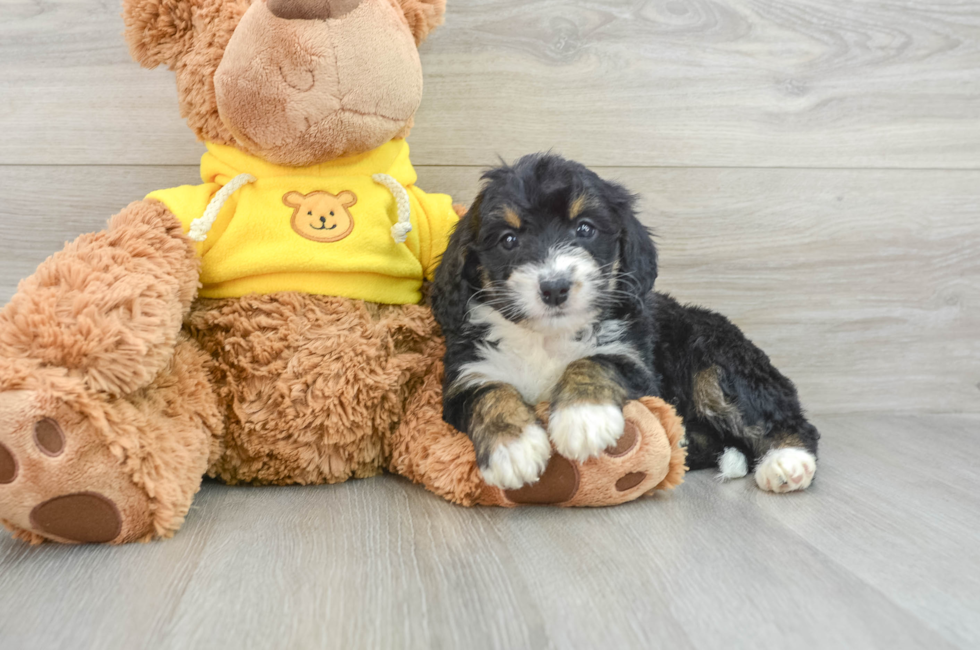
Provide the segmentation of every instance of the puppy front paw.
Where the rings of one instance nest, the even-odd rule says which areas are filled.
[[[571,460],[582,462],[599,455],[617,442],[624,432],[625,421],[621,407],[610,404],[578,403],[558,408],[551,414],[549,422],[549,434],[559,454]]]
[[[543,428],[535,423],[525,427],[520,435],[508,441],[499,443],[488,456],[485,465],[481,463],[480,469],[485,482],[489,485],[500,488],[512,490],[537,482],[545,470],[552,452],[548,437]]]
[[[803,490],[810,486],[816,471],[816,460],[813,454],[804,449],[791,447],[770,450],[758,464],[755,473],[755,479],[758,486],[764,490],[780,493]]]

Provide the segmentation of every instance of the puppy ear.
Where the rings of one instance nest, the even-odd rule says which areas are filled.
[[[620,243],[620,261],[619,270],[621,288],[635,294],[639,297],[645,296],[652,291],[658,273],[657,262],[657,253],[650,230],[640,222],[636,215],[636,207],[637,197],[618,184],[607,183],[607,200],[619,218],[621,226]]]
[[[464,325],[469,301],[477,290],[477,258],[473,247],[479,234],[481,205],[483,196],[481,192],[467,213],[459,221],[444,253],[436,273],[431,292],[433,314],[445,333],[456,331]]]
[[[182,54],[189,49],[193,29],[192,0],[123,0],[123,15],[126,29],[125,35],[132,57],[145,68],[154,68],[160,65],[174,66]]]
[[[417,45],[425,41],[430,32],[443,23],[446,9],[446,0],[397,0],[407,20]]]

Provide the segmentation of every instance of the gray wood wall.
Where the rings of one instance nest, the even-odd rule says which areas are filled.
[[[476,193],[480,168],[536,150],[555,149],[629,185],[643,196],[643,220],[656,230],[662,256],[661,289],[729,314],[796,381],[811,412],[980,412],[980,3],[975,0],[783,0],[451,0],[447,24],[422,47],[427,95],[411,140],[423,187],[469,201]],[[0,302],[8,300],[19,280],[65,241],[100,226],[118,209],[154,189],[193,182],[202,148],[179,118],[171,72],[142,70],[128,58],[116,0],[0,0]]]

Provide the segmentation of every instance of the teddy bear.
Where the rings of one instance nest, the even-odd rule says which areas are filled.
[[[506,491],[484,483],[470,440],[442,420],[443,338],[422,296],[459,216],[449,197],[419,190],[406,141],[423,90],[418,46],[443,19],[446,0],[123,0],[126,37],[134,58],[145,67],[167,66],[175,72],[182,116],[207,149],[201,164],[201,184],[156,191],[116,213],[104,231],[82,236],[43,262],[0,313],[0,521],[26,542],[121,543],[170,537],[180,528],[205,475],[235,485],[329,484],[391,471],[461,506],[542,504],[593,506],[620,504],[679,483],[683,473],[682,424],[670,406],[653,397],[627,404],[625,434],[602,456],[578,465],[556,455],[537,484]]]

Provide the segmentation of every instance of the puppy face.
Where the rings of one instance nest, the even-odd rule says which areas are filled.
[[[471,308],[473,300],[492,307],[510,320],[537,331],[579,330],[599,320],[604,312],[620,302],[639,298],[651,290],[656,273],[656,254],[648,232],[633,215],[634,197],[621,187],[604,180],[580,164],[547,154],[522,158],[517,164],[493,170],[485,175],[486,184],[476,202],[455,232],[438,275],[434,294],[448,293],[456,283],[456,303],[465,300]],[[436,312],[467,307],[446,304],[445,296],[433,295]]]
[[[548,195],[532,196],[495,196],[490,205],[485,204],[477,249],[481,265],[481,287],[487,294],[487,302],[510,319],[525,323],[533,329],[566,329],[579,328],[596,318],[601,308],[605,288],[611,288],[618,260],[618,227],[609,211],[585,190],[568,185]]]

